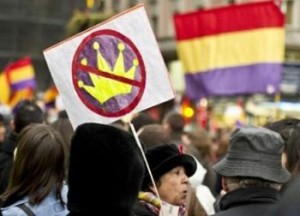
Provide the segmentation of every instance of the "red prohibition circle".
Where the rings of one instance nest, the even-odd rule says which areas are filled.
[[[73,58],[72,65],[72,77],[73,85],[76,91],[76,92],[83,104],[92,111],[100,115],[107,117],[119,117],[124,115],[132,111],[137,105],[140,101],[145,89],[145,84],[146,78],[145,67],[143,59],[139,51],[131,40],[124,35],[116,31],[108,29],[96,31],[87,36],[81,43],[77,49]],[[138,81],[135,75],[133,80],[111,74],[104,73],[98,69],[89,67],[85,67],[80,64],[80,57],[82,54],[84,49],[94,40],[102,37],[108,37],[112,40],[120,41],[126,45],[133,52],[129,52],[138,60],[138,69],[135,73],[139,72],[139,79]],[[132,85],[131,93],[123,96],[119,96],[118,100],[127,102],[125,98],[133,98],[125,106],[115,110],[109,107],[106,103],[102,104],[98,101],[88,96],[86,92],[78,86],[78,81],[80,80],[78,76],[87,72],[87,69],[89,73],[91,72],[98,75],[121,82]],[[118,103],[114,102],[116,103],[111,103],[111,106]]]

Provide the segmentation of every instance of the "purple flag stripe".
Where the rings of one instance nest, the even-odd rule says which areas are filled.
[[[244,66],[225,68],[211,70],[206,72],[196,73],[189,73],[185,75],[186,85],[186,92],[188,97],[194,100],[204,97],[213,96],[226,96],[243,94],[258,93],[267,93],[267,88],[273,87],[274,91],[278,91],[282,76],[282,71],[283,67],[281,63],[265,63],[263,64],[257,64]]]
[[[11,84],[11,88],[14,92],[15,91],[27,88],[35,88],[36,86],[36,84],[35,79],[27,79],[29,80],[24,80],[20,82],[14,83]]]

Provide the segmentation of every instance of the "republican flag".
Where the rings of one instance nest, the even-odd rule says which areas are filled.
[[[235,5],[219,8],[207,10],[201,10],[196,12],[174,16],[174,20],[176,32],[178,56],[183,63],[185,72],[186,88],[187,95],[192,99],[197,99],[210,96],[218,96],[257,93],[274,93],[278,91],[282,73],[282,64],[284,60],[284,17],[277,6],[271,1],[266,2]]]
[[[7,87],[10,95],[8,100],[7,103],[13,110],[17,104],[22,100],[27,99],[32,99],[34,95],[34,90],[36,86],[36,82],[35,77],[34,68],[30,57],[25,57],[23,58],[18,60],[10,63],[5,67],[4,71],[7,81]]]
[[[10,97],[10,88],[6,73],[5,72],[1,72],[0,75],[0,104],[8,104]]]
[[[57,89],[56,86],[52,85],[45,93],[44,96],[44,100],[46,108],[50,108],[55,106],[56,97],[59,95],[57,94],[59,94]]]
[[[34,89],[36,85],[34,68],[30,57],[25,57],[9,64],[6,66],[5,71],[7,75],[9,83],[10,83],[10,87],[12,91],[16,91],[28,88]]]
[[[14,92],[11,97],[8,104],[14,112],[16,107],[19,103],[20,101],[28,99],[29,100],[33,99],[34,93],[33,89],[31,88],[24,88]]]

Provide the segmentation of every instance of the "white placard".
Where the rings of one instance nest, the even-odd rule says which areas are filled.
[[[45,50],[43,52],[47,63],[54,81],[62,98],[64,105],[74,128],[83,123],[88,122],[93,122],[107,124],[121,118],[130,113],[135,113],[151,107],[169,100],[175,97],[164,61],[161,54],[144,8],[143,4],[140,4],[114,17]]]

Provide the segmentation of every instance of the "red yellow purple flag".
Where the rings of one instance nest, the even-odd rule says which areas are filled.
[[[16,91],[28,88],[34,89],[36,85],[35,78],[34,68],[31,60],[29,57],[25,57],[9,64],[7,66],[5,69],[10,85],[12,91]]]
[[[10,97],[10,88],[8,80],[5,72],[1,72],[3,73],[0,73],[0,104],[8,104]]]
[[[13,110],[15,109],[16,105],[18,105],[19,102],[26,99],[33,99],[34,93],[33,89],[31,88],[23,88],[25,89],[21,89],[13,93],[10,99],[8,104],[12,109]]]
[[[45,93],[44,97],[44,101],[46,106],[46,108],[54,107],[55,106],[55,102],[56,98],[58,95],[59,94],[57,89],[55,85],[52,85]]]
[[[282,73],[282,64],[284,60],[284,17],[277,6],[272,2],[264,2],[235,5],[183,14],[178,14],[174,16],[174,20],[176,32],[178,54],[184,66],[186,83],[186,93],[192,99],[198,99],[204,97],[256,93],[274,93],[278,91]]]
[[[13,109],[21,100],[26,99],[32,99],[34,94],[34,90],[36,85],[34,69],[32,62],[30,57],[25,57],[23,58],[18,60],[10,63],[4,69],[7,80],[8,86],[10,92],[10,96],[8,101],[7,102],[8,105]]]

